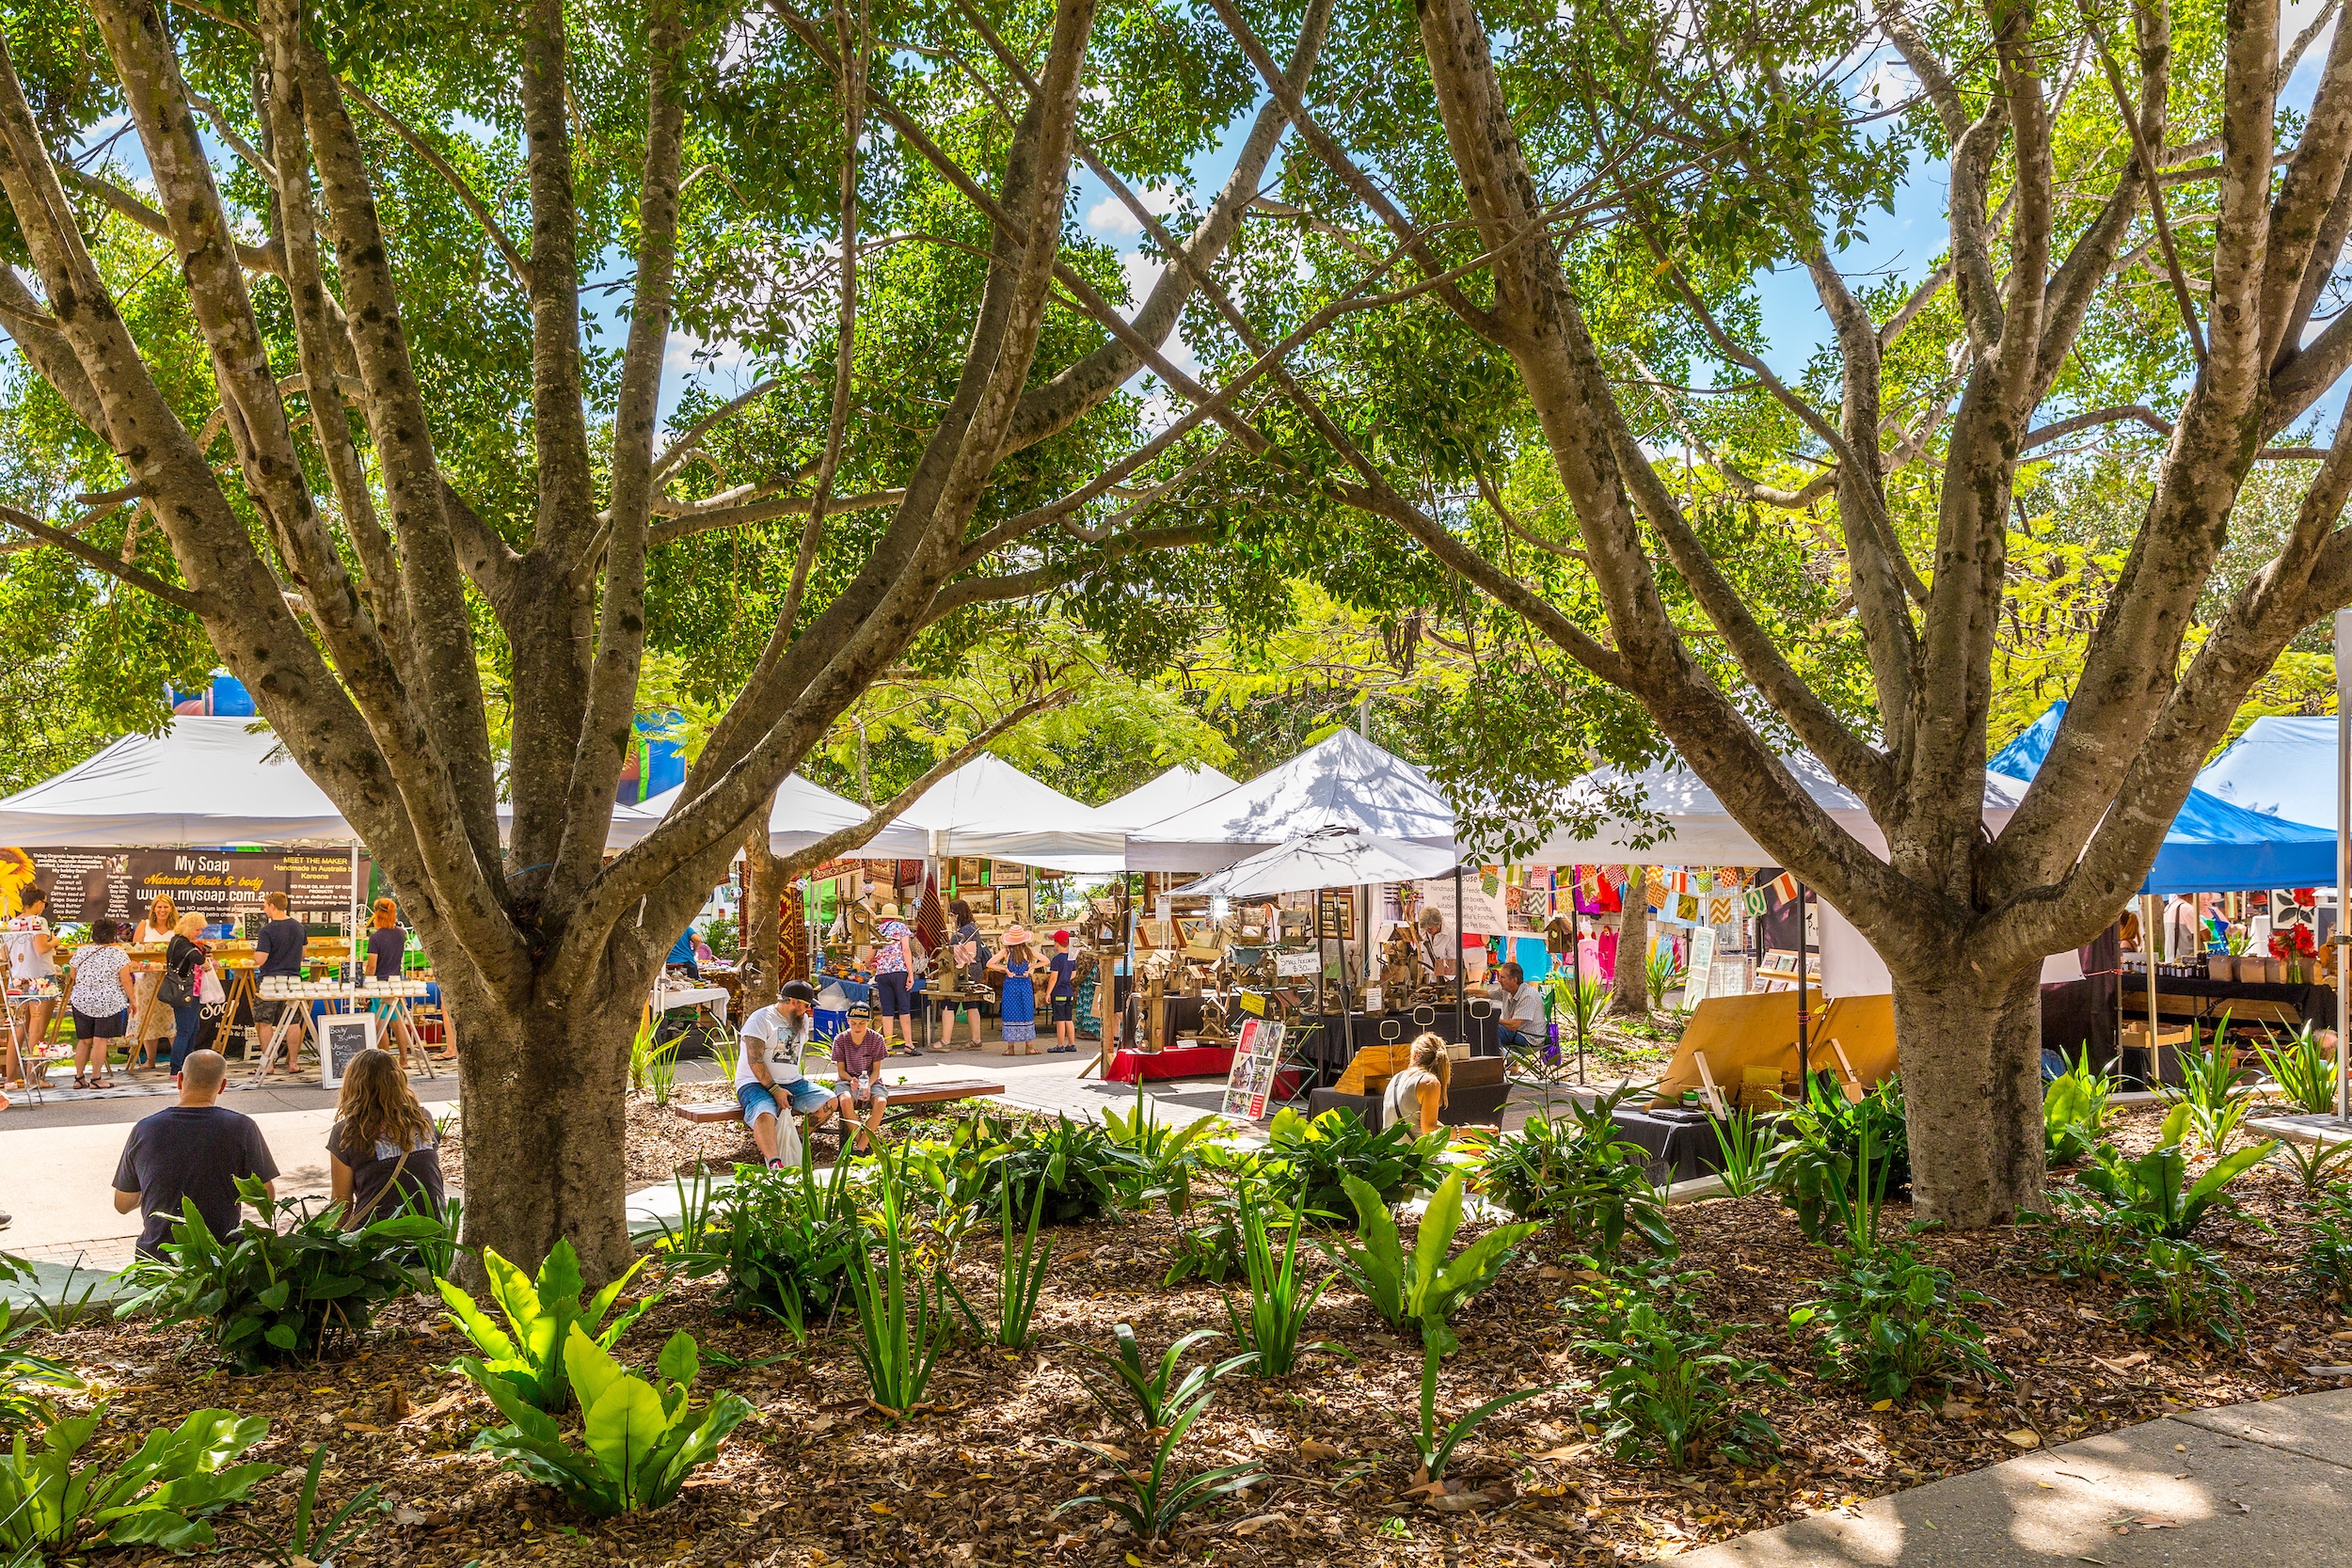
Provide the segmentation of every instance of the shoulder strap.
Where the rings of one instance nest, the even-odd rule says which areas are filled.
[[[384,1185],[372,1194],[367,1203],[347,1210],[342,1228],[346,1230],[355,1229],[364,1223],[386,1194],[397,1188],[403,1172],[413,1150],[403,1150],[390,1176]]]

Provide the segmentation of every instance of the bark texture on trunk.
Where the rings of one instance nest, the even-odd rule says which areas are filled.
[[[1933,1180],[1915,1183],[1917,1220],[1965,1229],[2010,1223],[2022,1212],[2041,1208],[2045,1168],[2041,1113],[2039,965],[2002,977],[1982,976],[1963,957],[1927,983],[1894,976],[1893,1001],[1911,1154],[1915,1171],[1934,1173]]]
[[[1643,866],[1629,865],[1623,867],[1629,886],[1618,919],[1613,1005],[1616,1012],[1645,1017],[1650,1008],[1646,966],[1648,922]]]
[[[443,968],[444,994],[465,1043],[459,1065],[464,1149],[464,1238],[469,1246],[492,1245],[521,1266],[533,1267],[559,1238],[572,1241],[587,1279],[607,1280],[628,1266],[631,1255],[625,1204],[626,1096],[628,1053],[650,976],[568,988],[544,984],[530,1007],[506,1008],[481,987],[453,982]],[[479,1259],[465,1265],[479,1284]]]
[[[740,943],[741,962],[747,966],[737,1008],[742,1018],[775,1002],[784,977],[779,948],[779,911],[784,883],[782,864],[769,846],[768,813],[761,813],[746,835],[744,882]]]

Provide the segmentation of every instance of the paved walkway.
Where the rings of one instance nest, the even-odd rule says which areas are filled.
[[[1676,1557],[1677,1568],[1827,1568],[1844,1563],[1886,1568],[2012,1568],[2016,1565],[2088,1563],[2108,1567],[2307,1568],[2352,1563],[2352,1388],[2168,1417]]]

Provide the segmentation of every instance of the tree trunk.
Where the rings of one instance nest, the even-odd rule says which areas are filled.
[[[2040,1207],[2045,1171],[2041,1113],[2039,965],[1998,979],[1977,975],[1963,980],[1953,971],[1969,967],[1964,955],[1931,985],[1894,979],[1893,1002],[1912,1161],[1916,1170],[1934,1179],[1918,1182],[1915,1218],[1962,1229],[2009,1224],[2022,1212]]]
[[[1624,866],[1628,886],[1618,922],[1613,1006],[1620,1014],[1645,1016],[1649,1009],[1646,965],[1648,920],[1643,867],[1634,865]]]
[[[526,1009],[504,1007],[482,987],[457,982],[443,966],[444,1001],[465,1042],[459,1064],[464,1155],[464,1241],[472,1247],[490,1246],[530,1271],[560,1238],[573,1242],[586,1280],[601,1283],[628,1267],[631,1252],[626,1219],[626,1095],[628,1054],[651,978],[634,975],[635,984],[584,982],[573,990],[542,984]],[[482,1284],[479,1260],[465,1265],[471,1286]]]
[[[773,855],[769,841],[769,811],[758,815],[744,840],[745,865],[739,961],[745,966],[737,1009],[741,1019],[776,1001],[783,978],[779,939],[780,908],[784,883],[781,862]]]

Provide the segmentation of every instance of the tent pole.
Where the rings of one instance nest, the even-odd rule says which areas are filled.
[[[1576,999],[1573,1008],[1576,1029],[1576,1043],[1580,1086],[1586,1083],[1585,1059],[1586,1047],[1584,1001],[1582,992],[1583,975],[1581,965],[1581,915],[1576,911],[1574,890],[1570,896],[1571,949]]]
[[[2352,904],[2347,904],[2347,894],[2352,892],[2352,750],[2347,750],[2347,740],[2352,737],[2352,712],[2344,699],[2347,653],[2352,653],[2352,610],[2339,610],[2334,617],[2334,644],[2338,695],[2336,775],[2338,914],[2334,938],[2337,947],[2337,1075],[2336,1117],[2341,1121],[2352,1120],[2352,1060],[2347,1060],[2347,1042],[2352,1042],[2352,946],[2347,946],[2348,927],[2352,927]]]
[[[1799,883],[1796,901],[1799,934],[1797,974],[1797,1025],[1801,1072],[1800,1091],[1809,1104],[1810,1084],[1808,979],[1807,972],[1808,938],[1805,915],[1807,889]]]
[[[358,845],[355,840],[349,847],[350,884],[351,888],[348,920],[348,946],[349,978],[356,981],[359,974],[360,939],[359,935],[360,912],[364,903],[364,891],[359,884],[358,866]]]
[[[1464,968],[1462,941],[1465,913],[1462,866],[1458,861],[1454,874],[1455,911],[1454,966],[1455,970],[1454,983],[1457,1033],[1466,1044],[1474,1044],[1470,1032],[1464,984]]]

